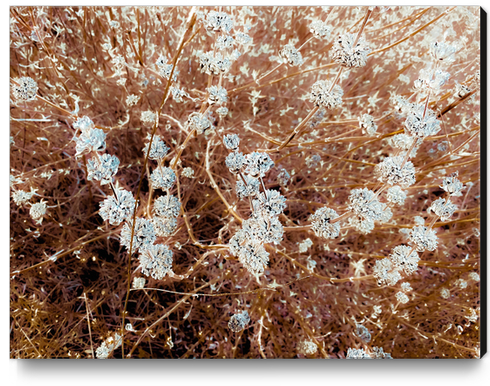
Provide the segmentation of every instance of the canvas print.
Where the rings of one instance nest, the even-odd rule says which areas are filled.
[[[338,359],[479,358],[484,352],[481,319],[481,205],[485,193],[480,171],[481,133],[480,103],[481,27],[485,12],[476,6],[283,6],[160,6],[13,6],[9,8],[10,199],[10,358],[134,359],[157,358],[315,358]]]

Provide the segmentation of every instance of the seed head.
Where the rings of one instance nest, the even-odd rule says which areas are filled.
[[[155,135],[153,138],[152,145],[149,153],[148,158],[154,160],[160,160],[164,158],[167,154],[170,149],[166,145],[165,143],[159,135]],[[151,134],[148,134],[146,138],[148,141],[143,148],[143,152],[146,157],[148,150],[149,146],[149,142],[151,138]]]
[[[227,102],[228,100],[227,91],[223,87],[219,87],[214,85],[207,89],[207,90],[209,94],[208,99],[208,103],[211,104],[216,104],[214,103],[222,104]]]
[[[366,65],[367,57],[371,50],[364,38],[360,37],[355,45],[356,35],[352,34],[339,35],[333,46],[333,61],[336,63],[348,68],[357,67],[362,67]]]
[[[173,255],[172,251],[166,245],[160,244],[155,244],[149,246],[140,252],[139,257],[140,266],[142,273],[155,279],[160,280],[168,274],[173,273],[172,269]]]
[[[247,197],[253,197],[259,194],[260,187],[260,183],[258,179],[251,177],[245,174],[244,177],[246,184],[241,179],[237,179],[236,191],[239,198],[243,199]]]
[[[46,214],[47,207],[45,202],[41,200],[41,201],[36,203],[31,206],[30,211],[30,215],[35,222],[40,225],[42,223],[44,215]]]
[[[437,236],[435,231],[424,226],[414,226],[410,232],[409,237],[409,244],[415,247],[418,252],[429,251],[434,251],[437,247]]]
[[[153,171],[150,178],[151,183],[154,189],[160,188],[166,190],[172,188],[176,180],[176,176],[174,171],[168,167],[159,167]]]
[[[418,263],[420,259],[417,253],[412,248],[408,246],[400,245],[393,248],[392,252],[389,257],[390,260],[394,266],[403,271],[408,275],[412,274],[416,271],[418,267]]]
[[[400,291],[398,292],[397,292],[395,296],[397,300],[398,301],[403,304],[406,304],[409,300],[408,296],[404,293]]]
[[[384,284],[392,286],[396,284],[400,280],[402,279],[400,273],[398,269],[392,262],[389,258],[385,258],[381,260],[377,260],[373,269],[373,275],[378,281],[378,285],[384,285]]]
[[[303,340],[298,343],[297,348],[296,348],[298,353],[305,355],[312,355],[316,353],[318,349],[317,345],[312,341],[307,340]]]
[[[157,236],[164,237],[168,237],[172,235],[175,231],[177,227],[177,219],[173,217],[162,217],[154,216],[152,219],[152,223],[156,232]]]
[[[295,47],[293,44],[289,43],[283,47],[279,53],[280,56],[282,57],[283,61],[291,66],[297,66],[302,65],[304,61],[301,54]]]
[[[135,204],[135,200],[131,192],[123,189],[116,189],[116,198],[114,195],[107,198],[100,204],[100,208],[99,213],[102,218],[106,221],[113,225],[119,225],[123,221],[132,216],[134,210]]]
[[[238,149],[240,141],[238,135],[234,134],[226,134],[223,139],[225,147],[230,150],[235,151]]]
[[[441,221],[449,221],[457,208],[457,206],[450,201],[439,197],[436,201],[432,202],[431,206],[427,210],[428,213],[434,212],[433,213],[440,217]]]
[[[238,332],[242,331],[250,321],[250,319],[249,315],[247,311],[243,311],[240,313],[238,313],[232,316],[229,321],[228,326],[232,331],[237,333]]]
[[[314,214],[310,216],[310,220],[312,223],[312,228],[316,235],[316,236],[327,239],[332,239],[338,237],[340,232],[340,223],[330,223],[331,221],[339,216],[336,211],[327,207],[323,207],[318,209]]]
[[[342,99],[343,91],[339,85],[335,85],[332,89],[332,81],[318,81],[313,84],[311,89],[310,94],[309,100],[317,106],[320,107],[324,107],[330,109],[334,108],[338,106],[342,103]]]
[[[37,93],[38,87],[37,82],[32,79],[33,78],[27,77],[22,77],[15,79],[17,84],[13,83],[12,88],[13,94],[16,99],[20,101],[30,101],[35,99]]]
[[[387,195],[386,197],[389,202],[399,205],[403,205],[407,197],[407,196],[406,192],[402,190],[400,186],[391,186],[387,191]]]
[[[435,41],[430,46],[430,53],[433,58],[437,61],[445,61],[446,63],[450,63],[455,61],[454,55],[456,51],[456,47],[443,42],[439,42]]]
[[[106,153],[99,157],[99,156],[94,157],[89,160],[87,166],[88,175],[87,180],[93,180],[100,181],[102,186],[103,185],[113,182],[115,176],[118,170],[120,162],[116,156],[110,155]]]
[[[455,173],[449,177],[445,177],[442,184],[441,188],[447,192],[451,196],[462,196],[463,184],[458,180],[457,175],[458,177],[458,172]]]
[[[403,166],[401,166],[404,160],[404,156],[397,156],[393,157],[387,157],[380,163],[376,165],[374,173],[378,180],[393,186],[394,185],[399,185],[404,188],[407,188],[415,183],[415,169],[413,163],[409,161],[405,162]]]
[[[78,156],[88,152],[95,151],[97,152],[104,151],[106,147],[105,139],[107,135],[100,129],[95,129],[89,128],[82,131],[80,136],[76,138],[76,155]]]
[[[372,357],[363,349],[355,349],[349,348],[347,352],[346,360],[347,359],[372,359]]]
[[[165,195],[158,197],[155,201],[153,207],[153,214],[156,216],[170,218],[175,218],[179,216],[181,204],[177,197],[170,195]]]
[[[153,244],[156,239],[156,235],[155,230],[151,221],[137,217],[136,220],[136,224],[134,230],[133,243],[132,247],[132,251],[135,252],[139,249],[142,250],[149,248]],[[124,246],[129,250],[130,246],[132,230],[132,220],[128,220],[123,226],[120,237],[120,243]]]
[[[246,155],[246,166],[245,173],[249,174],[252,177],[256,178],[260,177],[264,177],[267,172],[274,166],[274,162],[271,160],[270,156],[266,153],[257,152],[253,152]]]
[[[332,30],[332,28],[331,27],[327,25],[327,23],[320,20],[314,20],[310,25],[310,31],[316,38],[320,38],[324,39],[328,38]]]
[[[255,213],[260,214],[265,217],[271,217],[280,215],[286,207],[286,198],[280,194],[280,192],[276,190],[266,190],[265,194],[263,193],[259,193],[256,199],[252,200],[253,208]]]
[[[230,15],[224,12],[210,11],[206,16],[204,23],[205,28],[209,31],[219,32],[221,31],[230,32],[233,27],[234,22]]]
[[[211,128],[211,123],[207,117],[203,114],[196,112],[192,113],[191,113],[187,121],[187,124],[190,129],[195,129],[199,135],[203,133],[206,130]]]
[[[367,114],[363,114],[359,119],[359,124],[362,129],[363,133],[368,135],[369,136],[373,136],[375,135],[377,130],[377,126],[375,123],[374,119],[371,115]]]
[[[241,152],[234,151],[227,156],[225,162],[226,165],[229,169],[231,173],[236,174],[240,172],[244,166],[246,162],[246,159]]]
[[[426,109],[424,104],[417,104],[412,107],[404,124],[406,133],[414,137],[422,139],[426,137],[431,136],[437,134],[440,130],[440,122],[437,118],[436,114],[428,108]],[[423,115],[425,110],[425,116]]]

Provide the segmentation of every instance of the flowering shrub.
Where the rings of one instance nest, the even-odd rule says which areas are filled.
[[[11,357],[18,358],[150,358],[277,358],[304,357],[368,359],[405,358],[472,358],[480,356],[480,10],[476,7],[12,7],[10,11],[10,177]]]

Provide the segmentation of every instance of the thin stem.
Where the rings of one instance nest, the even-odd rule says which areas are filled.
[[[174,170],[179,160],[181,155],[187,144],[195,134],[196,133],[196,129],[193,129],[187,136],[183,143],[179,148],[178,152],[173,161],[170,167]]]
[[[274,150],[272,150],[276,152],[281,150],[288,145],[295,136],[299,133],[301,129],[314,115],[319,109],[319,106],[315,106],[307,116],[304,120],[301,121],[293,131],[291,134],[279,147]]]
[[[363,31],[369,19],[369,18],[373,11],[369,9],[368,10],[363,21],[363,23],[357,35],[353,45],[355,47],[357,43],[360,38]]]

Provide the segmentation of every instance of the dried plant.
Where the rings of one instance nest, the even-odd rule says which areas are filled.
[[[480,9],[476,7],[10,7],[10,174],[11,358],[313,358],[472,358],[480,356]]]

